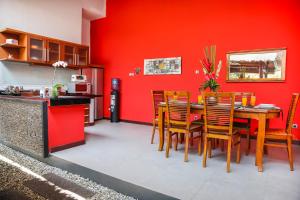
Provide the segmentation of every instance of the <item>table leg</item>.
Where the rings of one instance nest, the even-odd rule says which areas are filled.
[[[157,150],[161,151],[163,150],[164,142],[164,123],[165,125],[164,120],[164,115],[163,108],[161,107],[159,107],[158,114],[158,121],[159,137],[159,149]]]
[[[268,154],[268,150],[267,146],[263,146],[263,151],[265,152],[263,152],[266,156]],[[269,129],[270,120],[268,119],[266,119],[266,129]],[[266,142],[266,141],[265,140],[265,142]]]
[[[261,113],[259,114],[258,129],[257,141],[256,152],[256,164],[258,167],[258,171],[261,172],[263,171],[263,155],[264,139],[265,135],[266,121],[266,115],[265,113]]]

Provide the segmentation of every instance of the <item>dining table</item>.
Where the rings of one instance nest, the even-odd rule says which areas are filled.
[[[258,121],[257,141],[256,144],[256,160],[255,164],[257,167],[259,172],[263,172],[263,156],[264,150],[263,152],[264,145],[265,131],[268,123],[267,122],[271,119],[280,117],[281,113],[282,113],[282,109],[275,107],[268,108],[250,107],[235,106],[234,113],[234,118],[254,119]],[[165,128],[165,120],[166,104],[165,102],[161,102],[158,107],[158,118],[159,140],[159,151],[162,151],[164,146],[165,134],[164,132]],[[204,113],[204,105],[196,103],[191,103],[190,111],[192,114],[196,114],[203,115]]]

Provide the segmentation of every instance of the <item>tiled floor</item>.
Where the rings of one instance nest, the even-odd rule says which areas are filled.
[[[104,120],[99,122],[94,126],[86,128],[87,136],[87,144],[55,153],[54,155],[61,158],[109,175],[180,199],[191,199],[195,200],[202,199],[228,199],[232,200],[236,199],[277,200],[300,200],[300,146],[294,146],[295,164],[295,171],[290,172],[286,151],[283,149],[270,149],[268,154],[264,159],[264,173],[259,173],[254,165],[254,160],[255,142],[249,156],[245,156],[244,146],[242,143],[242,156],[240,165],[235,163],[235,151],[233,152],[231,168],[231,173],[226,173],[226,154],[217,150],[213,151],[213,158],[207,160],[207,168],[202,168],[202,156],[197,156],[197,141],[189,153],[189,162],[183,162],[183,145],[179,145],[178,153],[172,150],[168,159],[165,158],[165,151],[161,152],[157,151],[158,145],[158,136],[157,134],[155,144],[150,144],[151,131],[152,127],[127,123],[116,123],[112,124],[108,121]]]

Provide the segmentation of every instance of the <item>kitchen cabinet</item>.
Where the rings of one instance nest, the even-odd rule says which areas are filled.
[[[27,49],[26,51],[27,43],[27,35],[23,32],[10,29],[6,29],[0,30],[0,60],[2,61],[6,61],[25,62],[27,59]],[[13,40],[17,42],[12,42]],[[9,40],[10,42],[7,41]]]
[[[28,61],[35,63],[45,63],[46,61],[46,42],[45,38],[37,36],[29,35],[28,38]]]
[[[87,66],[89,62],[89,49],[88,47],[80,46],[78,47],[77,48],[77,66]]]
[[[63,45],[65,46],[64,47],[63,60],[68,63],[69,66],[72,67],[83,67],[88,65],[89,63],[89,49],[87,46],[71,44],[67,43]]]
[[[55,61],[62,60],[68,63],[68,67],[72,69],[77,69],[81,68],[88,67],[89,63],[89,47],[84,45],[74,43],[56,39],[34,34],[20,31],[12,29],[7,28],[0,30],[0,61],[11,61],[29,63],[36,64],[47,65],[51,66]],[[7,39],[15,40],[17,43],[6,43]]]
[[[62,59],[62,50],[61,52],[62,47],[60,46],[62,46],[60,42],[55,40],[47,40],[47,63],[52,64],[56,62],[57,61]]]
[[[68,66],[71,67],[75,67],[76,65],[76,46],[71,44],[66,44],[65,42],[64,46],[63,55],[63,60],[68,63]]]

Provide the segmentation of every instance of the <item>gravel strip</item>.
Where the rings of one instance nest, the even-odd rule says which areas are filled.
[[[21,165],[42,176],[49,173],[53,173],[66,179],[96,193],[91,199],[94,200],[116,200],[114,199],[123,200],[133,200],[134,198],[126,196],[108,188],[102,186],[90,180],[57,168],[48,165],[12,149],[0,143],[0,155],[1,155]],[[0,191],[5,189],[12,188],[23,192],[30,197],[34,197],[39,200],[39,199],[43,200],[44,198],[39,196],[35,194],[21,183],[27,180],[31,180],[33,177],[24,173],[17,169],[4,162],[0,161]]]
[[[31,191],[30,189],[23,185],[24,182],[33,178],[33,177],[30,176],[22,172],[16,168],[2,161],[0,161],[0,192],[3,190],[13,190],[18,191],[22,193],[28,197],[32,199],[42,200],[46,199]]]

